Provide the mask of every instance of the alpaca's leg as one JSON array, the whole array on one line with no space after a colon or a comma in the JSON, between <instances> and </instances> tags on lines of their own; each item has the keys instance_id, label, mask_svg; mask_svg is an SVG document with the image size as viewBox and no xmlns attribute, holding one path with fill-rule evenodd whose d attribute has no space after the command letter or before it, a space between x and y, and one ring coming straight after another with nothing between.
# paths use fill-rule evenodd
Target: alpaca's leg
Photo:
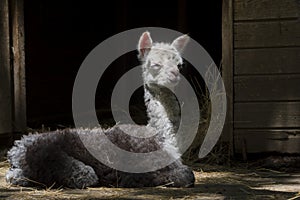
<instances>
[{"instance_id":1,"label":"alpaca's leg","mask_svg":"<svg viewBox=\"0 0 300 200\"><path fill-rule=\"evenodd\" d=\"M74 158L67 155L66 153L62 152L62 154L55 164L51 166L51 170L55 180L57 180L58 184L71 188L84 188L89 186L93 186L97 184L98 184L98 178L93 168Z\"/></svg>"},{"instance_id":2,"label":"alpaca's leg","mask_svg":"<svg viewBox=\"0 0 300 200\"><path fill-rule=\"evenodd\" d=\"M194 186L195 178L193 172L189 167L185 166L181 166L181 167L170 170L169 175L172 184L168 185L170 186L175 187L192 187Z\"/></svg>"},{"instance_id":3,"label":"alpaca's leg","mask_svg":"<svg viewBox=\"0 0 300 200\"><path fill-rule=\"evenodd\" d=\"M165 183L167 186L174 187L192 187L194 186L195 178L192 169L191 169L187 166L182 164L181 161L178 160L173 163L160 171L159 176L155 176L155 180L154 180L157 184L161 183Z\"/></svg>"},{"instance_id":4,"label":"alpaca's leg","mask_svg":"<svg viewBox=\"0 0 300 200\"><path fill-rule=\"evenodd\" d=\"M181 187L193 187L194 185L195 180L193 172L190 168L184 165L183 165L180 160L176 161L170 165L162 169L153 172L137 174L131 173L122 173L120 179L119 187L151 187L158 186Z\"/></svg>"},{"instance_id":5,"label":"alpaca's leg","mask_svg":"<svg viewBox=\"0 0 300 200\"><path fill-rule=\"evenodd\" d=\"M129 173L122 173L122 175L120 177L120 182L118 183L118 187L131 188L149 187L152 187L157 185L153 184L153 174L151 173L143 173L139 174Z\"/></svg>"}]
</instances>

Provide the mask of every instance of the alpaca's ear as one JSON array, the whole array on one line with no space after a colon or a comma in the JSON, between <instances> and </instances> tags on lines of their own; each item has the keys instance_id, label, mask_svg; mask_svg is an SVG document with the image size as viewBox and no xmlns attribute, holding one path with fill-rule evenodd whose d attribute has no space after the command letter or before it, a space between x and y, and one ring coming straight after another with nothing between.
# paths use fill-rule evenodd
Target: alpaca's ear
<instances>
[{"instance_id":1,"label":"alpaca's ear","mask_svg":"<svg viewBox=\"0 0 300 200\"><path fill-rule=\"evenodd\" d=\"M185 47L189 41L189 36L187 35L183 35L177 38L172 42L172 46L176 48L176 50L180 53L182 53Z\"/></svg>"},{"instance_id":2,"label":"alpaca's ear","mask_svg":"<svg viewBox=\"0 0 300 200\"><path fill-rule=\"evenodd\" d=\"M138 47L139 57L141 58L146 57L144 56L148 53L152 46L152 40L150 36L150 34L147 30L146 32L144 32L141 36L139 40Z\"/></svg>"}]
</instances>

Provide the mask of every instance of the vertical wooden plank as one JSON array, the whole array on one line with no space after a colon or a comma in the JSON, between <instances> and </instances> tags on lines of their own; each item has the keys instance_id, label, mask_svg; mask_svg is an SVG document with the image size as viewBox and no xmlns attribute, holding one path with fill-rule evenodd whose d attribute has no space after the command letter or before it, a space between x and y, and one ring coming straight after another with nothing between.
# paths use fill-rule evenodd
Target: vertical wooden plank
<instances>
[{"instance_id":1,"label":"vertical wooden plank","mask_svg":"<svg viewBox=\"0 0 300 200\"><path fill-rule=\"evenodd\" d=\"M25 131L26 127L26 101L25 78L25 62L24 39L24 4L23 0L10 0L10 19L12 48L13 64L13 77L14 89L13 93L14 97L14 103L12 117L13 115L13 130L16 132L20 132Z\"/></svg>"},{"instance_id":2,"label":"vertical wooden plank","mask_svg":"<svg viewBox=\"0 0 300 200\"><path fill-rule=\"evenodd\" d=\"M11 80L10 57L10 48L9 25L9 11L8 0L1 0L0 3L0 134L11 133L12 129L11 125L12 123L12 96Z\"/></svg>"},{"instance_id":3,"label":"vertical wooden plank","mask_svg":"<svg viewBox=\"0 0 300 200\"><path fill-rule=\"evenodd\" d=\"M222 7L222 20L223 18L222 25L222 76L224 83L226 91L227 97L227 110L226 119L223 131L223 136L229 140L230 144L230 153L232 157L234 153L233 132L233 0L224 0Z\"/></svg>"}]
</instances>

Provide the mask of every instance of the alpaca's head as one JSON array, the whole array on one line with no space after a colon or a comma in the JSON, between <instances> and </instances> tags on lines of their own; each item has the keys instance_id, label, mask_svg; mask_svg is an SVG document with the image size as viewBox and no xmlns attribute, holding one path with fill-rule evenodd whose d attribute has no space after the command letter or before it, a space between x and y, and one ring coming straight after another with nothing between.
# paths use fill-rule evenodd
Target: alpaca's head
<instances>
[{"instance_id":1,"label":"alpaca's head","mask_svg":"<svg viewBox=\"0 0 300 200\"><path fill-rule=\"evenodd\" d=\"M183 61L180 55L190 38L186 35L181 36L174 40L171 44L161 43L153 43L149 32L144 32L140 38L138 45L139 56L140 60L144 62L143 65L143 73L144 83L151 87L152 84L156 85L168 87L173 87L177 85L180 79L180 75L179 68L182 65Z\"/></svg>"}]
</instances>

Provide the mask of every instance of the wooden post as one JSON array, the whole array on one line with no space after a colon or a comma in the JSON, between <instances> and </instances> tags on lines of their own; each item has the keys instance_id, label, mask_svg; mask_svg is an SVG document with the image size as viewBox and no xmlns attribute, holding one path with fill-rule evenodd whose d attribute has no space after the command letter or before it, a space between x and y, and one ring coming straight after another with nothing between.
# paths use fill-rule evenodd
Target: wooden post
<instances>
[{"instance_id":1,"label":"wooden post","mask_svg":"<svg viewBox=\"0 0 300 200\"><path fill-rule=\"evenodd\" d=\"M12 92L11 76L10 57L10 45L9 22L9 11L8 0L1 0L0 3L0 135L2 139L3 135L10 134L12 130Z\"/></svg>"},{"instance_id":2,"label":"wooden post","mask_svg":"<svg viewBox=\"0 0 300 200\"><path fill-rule=\"evenodd\" d=\"M0 3L0 145L10 145L13 134L11 133L22 132L26 130L26 117L25 84L25 66L24 43L24 27L23 0L1 0Z\"/></svg>"},{"instance_id":3,"label":"wooden post","mask_svg":"<svg viewBox=\"0 0 300 200\"><path fill-rule=\"evenodd\" d=\"M223 131L223 137L228 138L230 145L230 155L233 156L234 154L234 150L233 119L233 0L223 0L222 11L222 17L223 21L222 22L222 76L224 83L226 91L227 97L227 110L226 119Z\"/></svg>"},{"instance_id":4,"label":"wooden post","mask_svg":"<svg viewBox=\"0 0 300 200\"><path fill-rule=\"evenodd\" d=\"M25 78L25 62L24 39L24 4L23 0L10 0L10 15L11 19L10 21L11 31L10 36L11 34L11 40L12 44L11 44L13 67L13 81L14 89L13 93L14 99L13 98L14 104L12 113L13 127L13 132L23 132L26 128L26 101Z\"/></svg>"}]
</instances>

